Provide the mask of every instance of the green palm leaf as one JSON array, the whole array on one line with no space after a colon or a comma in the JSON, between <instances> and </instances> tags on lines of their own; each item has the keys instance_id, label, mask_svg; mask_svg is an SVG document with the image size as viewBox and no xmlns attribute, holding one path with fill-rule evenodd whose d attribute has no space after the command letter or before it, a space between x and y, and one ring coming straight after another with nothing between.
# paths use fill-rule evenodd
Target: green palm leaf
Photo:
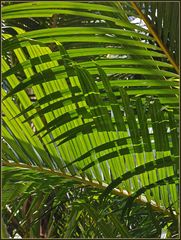
<instances>
[{"instance_id":1,"label":"green palm leaf","mask_svg":"<svg viewBox=\"0 0 181 240\"><path fill-rule=\"evenodd\" d=\"M15 184L14 193L18 190L18 195L22 205L29 194L34 195L30 208L22 217L27 220L19 226L28 226L42 218L42 210L50 197L51 190L55 194L49 207L54 209L58 202L65 198L66 189L78 188L83 185L101 192L98 199L106 201L111 192L116 195L126 197L126 207L130 208L134 200L139 203L148 204L153 208L166 214L178 214L178 179L177 175L178 161L178 103L179 87L178 82L179 76L169 62L162 48L157 45L154 37L149 36L149 31L142 27L132 23L129 18L131 5L114 3L109 4L61 2L30 2L4 6L2 12L4 21L21 18L32 18L53 17L54 15L78 17L81 24L79 28L74 21L67 27L62 27L33 30L27 32L11 24L3 34L3 58L2 62L4 83L9 87L2 88L3 102L3 156L4 208L18 199L17 194L10 194L13 181ZM70 237L78 225L81 230L82 237L90 232L82 225L82 214L86 211L92 222L92 231L99 235L94 225L94 221L99 221L98 227L103 237L110 237L120 235L125 238L130 236L124 225L120 224L116 215L110 215L108 224L106 229L105 216L100 220L97 212L88 204L83 203L80 208L72 208L64 237ZM29 233L29 237L37 235L37 225ZM108 230L112 228L112 223L119 225L112 233ZM63 187L60 193L55 192L59 187ZM29 93L34 93L34 103ZM9 63L9 55L13 58L13 62ZM55 213L50 211L49 219ZM49 224L53 226L54 222L50 219ZM49 234L55 236L52 229ZM39 203L41 210L36 210ZM59 231L63 231L64 227L60 227Z\"/></svg>"},{"instance_id":2,"label":"green palm leaf","mask_svg":"<svg viewBox=\"0 0 181 240\"><path fill-rule=\"evenodd\" d=\"M178 65L179 63L179 53L178 55L179 50L179 46L178 35L176 29L177 23L176 25L177 20L179 17L179 8L178 3L174 4L174 5L169 2L160 3L152 2L146 2L148 3L144 3L144 7L143 3L139 3L139 5L150 19L160 38L168 49L173 58L174 57Z\"/></svg>"}]
</instances>

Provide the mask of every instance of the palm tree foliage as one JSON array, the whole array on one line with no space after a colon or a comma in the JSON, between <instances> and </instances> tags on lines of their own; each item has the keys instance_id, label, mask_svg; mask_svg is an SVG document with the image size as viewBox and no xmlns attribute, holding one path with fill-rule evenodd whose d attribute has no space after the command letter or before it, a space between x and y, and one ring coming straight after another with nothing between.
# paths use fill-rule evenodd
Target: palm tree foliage
<instances>
[{"instance_id":1,"label":"palm tree foliage","mask_svg":"<svg viewBox=\"0 0 181 240\"><path fill-rule=\"evenodd\" d=\"M158 35L162 40L163 41L165 46L168 48L170 53L177 63L178 65L179 63L179 35L177 31L177 26L174 21L178 21L179 17L178 5L177 3L167 2L140 2L139 1L138 6L140 6L142 10L149 18L157 31Z\"/></svg>"},{"instance_id":2,"label":"palm tree foliage","mask_svg":"<svg viewBox=\"0 0 181 240\"><path fill-rule=\"evenodd\" d=\"M3 164L3 231L6 237L9 233L12 237L17 233L22 237L73 237L78 238L115 237L149 237L172 236L177 236L177 216L179 212L178 195L178 154L178 115L179 75L163 50L163 46L158 44L143 21L141 25L134 21L142 18L130 2L88 2L25 2L27 3L4 4L2 12L4 26L3 30L2 67L3 85L2 92L3 98L2 109L3 113L2 140L3 150L2 154ZM171 60L174 56L178 64L178 42L176 34L176 20L168 18L173 14L168 3L162 3L168 14L166 19L159 4L149 2L136 5L150 18L162 42L169 45ZM178 3L172 3L175 10ZM164 21L164 25L160 25L160 21ZM174 24L174 32L170 30Z\"/></svg>"}]
</instances>

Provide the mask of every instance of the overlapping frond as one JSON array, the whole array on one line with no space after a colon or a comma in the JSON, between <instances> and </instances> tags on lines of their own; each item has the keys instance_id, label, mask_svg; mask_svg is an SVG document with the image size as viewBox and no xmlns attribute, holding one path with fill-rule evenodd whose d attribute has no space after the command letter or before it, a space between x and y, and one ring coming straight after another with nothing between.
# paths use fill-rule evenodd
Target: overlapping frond
<instances>
[{"instance_id":1,"label":"overlapping frond","mask_svg":"<svg viewBox=\"0 0 181 240\"><path fill-rule=\"evenodd\" d=\"M106 5L102 4L66 2L31 2L11 5L3 8L3 19L10 19L36 17L51 17L56 14L62 17L68 15L81 17L81 24L78 28L74 22L68 26L35 30L26 32L15 26L8 26L17 34L13 35L7 31L3 36L3 57L2 62L4 83L6 87L2 90L3 100L3 160L5 175L4 185L6 190L10 187L7 176L15 171L19 177L20 183L14 179L21 194L32 189L45 189L48 197L49 189L68 184L76 185L77 181L88 186L104 190L100 196L102 200L106 198L110 192L128 197L128 206L136 197L138 202L148 202L156 208L166 212L170 205L178 213L178 185L177 181L178 161L178 81L179 77L156 42L146 29L130 22L129 15L129 10L124 10L124 4L114 4ZM34 168L47 172L47 181L43 182L41 172L34 173ZM14 61L11 66L8 59L9 55L13 56ZM7 194L4 199L10 203L12 197ZM124 230L120 225L120 234L124 236ZM117 223L116 217L112 215L112 221ZM72 210L72 217L77 214L76 210ZM25 173L18 174L18 171L25 171ZM22 185L20 181L28 181ZM35 177L40 184L36 184ZM62 181L69 181L64 185ZM22 201L26 198L24 194ZM105 237L109 237L106 232Z\"/></svg>"}]
</instances>

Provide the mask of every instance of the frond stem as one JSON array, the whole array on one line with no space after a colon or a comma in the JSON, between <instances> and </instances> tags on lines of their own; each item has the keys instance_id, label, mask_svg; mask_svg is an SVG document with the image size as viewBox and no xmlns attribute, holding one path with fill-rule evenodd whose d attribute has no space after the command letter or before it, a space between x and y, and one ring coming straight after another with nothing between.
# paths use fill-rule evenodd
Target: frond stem
<instances>
[{"instance_id":1,"label":"frond stem","mask_svg":"<svg viewBox=\"0 0 181 240\"><path fill-rule=\"evenodd\" d=\"M132 7L134 8L141 18L145 23L149 31L152 35L162 50L165 54L172 65L178 74L179 74L179 67L174 60L170 54L168 50L165 46L161 39L159 37L155 30L153 28L148 18L144 15L140 9L136 4L137 3L131 2Z\"/></svg>"},{"instance_id":2,"label":"frond stem","mask_svg":"<svg viewBox=\"0 0 181 240\"><path fill-rule=\"evenodd\" d=\"M41 172L47 173L59 176L64 178L73 180L82 183L80 184L85 184L86 186L90 186L95 188L105 190L108 186L108 184L102 183L100 183L94 180L95 181L91 181L88 179L84 178L84 179L78 176L73 176L67 173L64 173L56 170L44 168L37 166L33 166L28 164L11 162L7 161L3 161L2 164L2 166L6 166L20 168L31 169L36 171ZM162 212L167 215L171 215L170 211L161 206L156 205L156 203L155 202L151 203L150 204L144 196L140 196L134 200L138 203L141 204L149 204L153 210L159 211ZM125 190L122 190L115 188L112 190L112 194L124 197L127 197L131 195L131 193L129 193ZM177 215L177 213L175 213L175 218Z\"/></svg>"}]
</instances>

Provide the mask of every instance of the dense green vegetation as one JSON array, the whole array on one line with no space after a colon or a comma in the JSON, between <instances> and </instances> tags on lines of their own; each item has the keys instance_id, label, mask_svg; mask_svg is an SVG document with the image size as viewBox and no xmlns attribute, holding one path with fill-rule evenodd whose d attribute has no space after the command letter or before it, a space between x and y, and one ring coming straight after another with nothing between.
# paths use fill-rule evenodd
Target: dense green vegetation
<instances>
[{"instance_id":1,"label":"dense green vegetation","mask_svg":"<svg viewBox=\"0 0 181 240\"><path fill-rule=\"evenodd\" d=\"M4 2L2 10L2 36L3 40L2 55L2 111L3 115L2 142L2 238L8 238L125 238L178 238L179 192L179 150L178 146L179 108L179 37L178 30L179 9L178 2L61 2L33 2L24 3L12 2Z\"/></svg>"}]
</instances>

